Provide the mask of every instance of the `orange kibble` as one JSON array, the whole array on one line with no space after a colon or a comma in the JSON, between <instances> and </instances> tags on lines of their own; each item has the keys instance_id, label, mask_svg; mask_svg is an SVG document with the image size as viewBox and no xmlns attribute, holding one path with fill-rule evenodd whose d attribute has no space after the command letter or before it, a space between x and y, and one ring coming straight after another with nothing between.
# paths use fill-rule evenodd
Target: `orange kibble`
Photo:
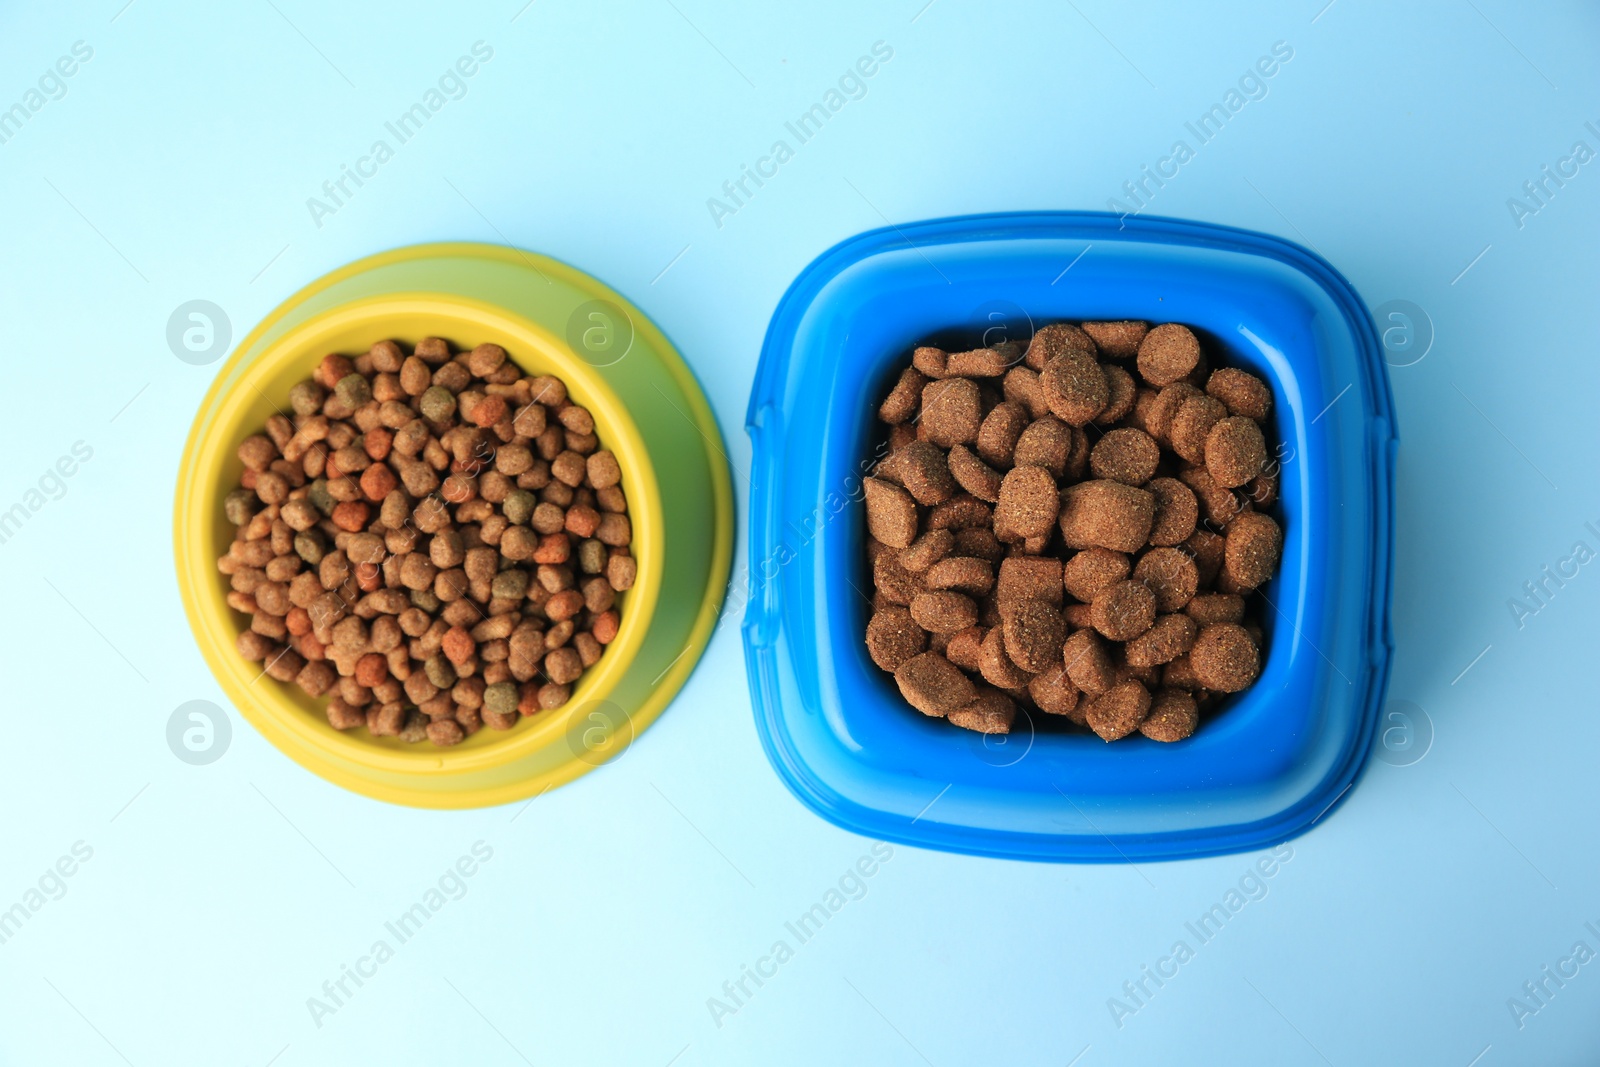
<instances>
[{"instance_id":1,"label":"orange kibble","mask_svg":"<svg viewBox=\"0 0 1600 1067\"><path fill-rule=\"evenodd\" d=\"M361 476L359 482L363 495L370 501L376 503L382 502L384 498L398 486L398 479L391 469L384 463L379 462L368 467Z\"/></svg>"},{"instance_id":2,"label":"orange kibble","mask_svg":"<svg viewBox=\"0 0 1600 1067\"><path fill-rule=\"evenodd\" d=\"M492 427L505 419L508 414L508 407L504 397L497 395L489 395L477 403L472 410L471 421L480 427L485 428Z\"/></svg>"},{"instance_id":3,"label":"orange kibble","mask_svg":"<svg viewBox=\"0 0 1600 1067\"><path fill-rule=\"evenodd\" d=\"M386 459L391 451L394 437L393 431L382 425L371 429L364 435L363 446L368 456L375 461L382 461Z\"/></svg>"},{"instance_id":4,"label":"orange kibble","mask_svg":"<svg viewBox=\"0 0 1600 1067\"><path fill-rule=\"evenodd\" d=\"M602 645L608 645L616 638L620 624L619 613L613 609L602 613L595 618L591 631L595 639Z\"/></svg>"},{"instance_id":5,"label":"orange kibble","mask_svg":"<svg viewBox=\"0 0 1600 1067\"><path fill-rule=\"evenodd\" d=\"M303 607L291 607L285 617L285 624L290 634L298 636L310 633L312 626L309 614Z\"/></svg>"},{"instance_id":6,"label":"orange kibble","mask_svg":"<svg viewBox=\"0 0 1600 1067\"><path fill-rule=\"evenodd\" d=\"M373 652L362 655L357 661L354 676L357 683L370 688L381 684L389 678L388 664L385 656L379 653Z\"/></svg>"},{"instance_id":7,"label":"orange kibble","mask_svg":"<svg viewBox=\"0 0 1600 1067\"><path fill-rule=\"evenodd\" d=\"M441 649L449 660L458 666L470 659L476 650L476 643L467 628L458 625L451 628L444 635L441 641Z\"/></svg>"},{"instance_id":8,"label":"orange kibble","mask_svg":"<svg viewBox=\"0 0 1600 1067\"><path fill-rule=\"evenodd\" d=\"M350 532L360 532L366 527L370 513L369 504L363 501L347 501L337 504L334 508L331 516L333 523L341 529Z\"/></svg>"}]
</instances>

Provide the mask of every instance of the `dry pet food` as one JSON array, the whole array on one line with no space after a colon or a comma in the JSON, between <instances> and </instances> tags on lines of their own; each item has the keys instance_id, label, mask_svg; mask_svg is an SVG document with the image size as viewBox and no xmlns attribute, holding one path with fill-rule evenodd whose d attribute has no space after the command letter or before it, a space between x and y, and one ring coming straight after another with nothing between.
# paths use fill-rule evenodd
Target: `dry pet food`
<instances>
[{"instance_id":1,"label":"dry pet food","mask_svg":"<svg viewBox=\"0 0 1600 1067\"><path fill-rule=\"evenodd\" d=\"M217 565L230 582L228 604L249 621L236 647L273 679L326 699L326 718L339 731L365 726L370 736L452 746L483 727L508 731L522 718L560 707L619 632L623 595L638 579L618 458L601 444L592 413L570 399L560 378L526 375L492 342L458 353L442 338L418 340L411 353L387 339L355 358L332 353L288 393L289 411L276 414L237 448L244 475L222 504L236 537ZM916 504L900 485L884 481L874 493L875 537L908 545L916 532ZM906 615L874 622L886 669L923 650L926 631ZM1239 557L1241 573L1260 563L1258 545Z\"/></svg>"},{"instance_id":2,"label":"dry pet food","mask_svg":"<svg viewBox=\"0 0 1600 1067\"><path fill-rule=\"evenodd\" d=\"M983 733L1008 733L1020 709L1041 711L1110 741L1137 734L1163 743L1187 739L1224 697L1253 685L1262 668L1261 587L1277 570L1283 548L1283 528L1269 512L1278 497L1278 475L1266 426L1274 398L1266 382L1241 368L1211 367L1200 339L1185 325L1118 321L1044 325L1025 347L1016 342L963 352L918 346L878 408L890 449L863 484L869 559L875 591L865 642L872 662L893 676L907 703L922 713Z\"/></svg>"}]
</instances>

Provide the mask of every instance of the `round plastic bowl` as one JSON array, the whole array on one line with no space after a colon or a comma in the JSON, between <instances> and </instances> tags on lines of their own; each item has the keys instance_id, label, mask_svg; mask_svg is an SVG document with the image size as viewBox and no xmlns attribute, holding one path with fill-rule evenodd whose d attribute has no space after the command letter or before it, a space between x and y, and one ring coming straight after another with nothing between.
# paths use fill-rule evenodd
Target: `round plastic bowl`
<instances>
[{"instance_id":1,"label":"round plastic bowl","mask_svg":"<svg viewBox=\"0 0 1600 1067\"><path fill-rule=\"evenodd\" d=\"M712 631L727 579L732 537L732 497L717 425L691 373L663 335L623 298L582 273L547 258L500 246L438 243L399 249L353 263L307 286L274 311L242 341L213 383L196 417L182 457L176 491L174 538L179 589L199 647L227 696L264 737L293 759L332 782L377 799L423 807L460 808L504 803L541 793L617 756L662 711L690 673ZM622 596L620 633L562 708L525 718L507 732L484 729L448 750L331 728L320 701L267 677L234 650L244 617L226 606L227 581L214 566L234 537L221 503L242 473L236 445L287 404L288 391L328 352L361 353L383 337L410 344L430 334L466 347L493 340L526 372L559 375L575 401L592 411L600 438L620 459L639 566L638 584Z\"/></svg>"},{"instance_id":2,"label":"round plastic bowl","mask_svg":"<svg viewBox=\"0 0 1600 1067\"><path fill-rule=\"evenodd\" d=\"M1387 380L1371 317L1347 282L1315 254L1277 238L1193 222L1084 213L1040 213L951 218L868 232L828 250L802 273L779 303L767 334L747 419L753 445L750 540L752 591L743 634L757 723L767 754L789 788L817 813L855 832L921 846L1015 858L1113 862L1221 853L1263 846L1305 831L1347 792L1370 752L1388 672L1394 429ZM1262 677L1182 743L1164 745L1137 737L1112 744L1019 717L1011 735L993 740L914 713L866 654L862 635L870 607L860 478L869 469L877 404L917 342L969 347L1020 335L1052 320L1125 319L1184 322L1196 328L1220 363L1248 368L1268 381L1275 393L1273 435L1283 445L1280 514L1287 535L1280 574L1264 588L1266 652Z\"/></svg>"}]
</instances>

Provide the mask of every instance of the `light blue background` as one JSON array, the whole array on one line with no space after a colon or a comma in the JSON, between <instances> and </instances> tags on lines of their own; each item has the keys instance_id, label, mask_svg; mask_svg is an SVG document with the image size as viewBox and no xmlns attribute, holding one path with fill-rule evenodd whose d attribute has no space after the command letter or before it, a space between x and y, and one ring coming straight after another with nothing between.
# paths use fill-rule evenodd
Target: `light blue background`
<instances>
[{"instance_id":1,"label":"light blue background","mask_svg":"<svg viewBox=\"0 0 1600 1067\"><path fill-rule=\"evenodd\" d=\"M810 4L782 13L695 0L590 7L567 2L386 6L109 0L0 14L0 107L8 106L79 39L95 54L0 150L6 466L0 508L11 506L80 438L95 454L0 551L8 751L0 908L10 906L80 839L94 855L0 952L0 1061L25 1064L620 1063L1092 1064L1154 1062L1579 1064L1600 1048L1600 962L1587 965L1519 1029L1506 1002L1600 925L1595 661L1600 564L1587 565L1520 629L1506 603L1581 540L1600 551L1594 471L1600 164L1590 163L1519 229L1505 202L1600 123L1594 8L1467 0L1400 9L1364 0L1131 8L1096 0L1003 9L962 0ZM1436 335L1426 359L1392 371L1401 435L1392 697L1424 708L1436 736L1421 762L1371 770L1226 928L1118 1029L1106 1004L1236 883L1254 856L1126 867L1035 866L897 849L867 886L719 1028L706 1003L759 956L871 846L812 817L777 782L755 740L736 625L725 625L675 705L620 761L528 805L456 814L401 810L341 792L283 758L237 717L222 760L189 767L167 749L165 722L183 701L223 698L193 647L173 582L169 533L174 465L215 366L181 363L165 344L167 316L183 301L208 298L227 310L236 340L291 291L347 261L392 246L438 239L504 240L564 259L618 288L661 325L700 376L725 431L743 517L749 449L740 424L763 330L780 293L805 263L837 240L885 221L1020 208L1100 208L1278 41L1295 56L1157 196L1150 210L1265 230L1313 245L1375 306L1399 298L1424 308ZM494 851L469 886L319 1029L305 1005L479 839ZM349 203L316 227L305 204L479 39L495 56ZM743 209L715 226L705 204L880 39L895 56Z\"/></svg>"}]
</instances>

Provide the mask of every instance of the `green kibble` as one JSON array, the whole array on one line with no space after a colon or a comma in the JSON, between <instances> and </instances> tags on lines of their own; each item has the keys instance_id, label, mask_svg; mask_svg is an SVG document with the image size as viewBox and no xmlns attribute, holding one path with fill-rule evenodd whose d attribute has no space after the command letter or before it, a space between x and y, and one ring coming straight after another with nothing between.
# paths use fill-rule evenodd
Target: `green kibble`
<instances>
[{"instance_id":1,"label":"green kibble","mask_svg":"<svg viewBox=\"0 0 1600 1067\"><path fill-rule=\"evenodd\" d=\"M370 382L363 376L357 373L352 373L340 379L335 388L335 392L340 401L352 411L368 403L372 398Z\"/></svg>"},{"instance_id":2,"label":"green kibble","mask_svg":"<svg viewBox=\"0 0 1600 1067\"><path fill-rule=\"evenodd\" d=\"M292 387L289 398L292 409L297 415L304 416L314 415L321 410L326 395L321 386L310 380L304 380Z\"/></svg>"},{"instance_id":3,"label":"green kibble","mask_svg":"<svg viewBox=\"0 0 1600 1067\"><path fill-rule=\"evenodd\" d=\"M325 517L330 517L337 503L331 495L328 489L328 484L326 478L317 478L308 486L307 499Z\"/></svg>"},{"instance_id":4,"label":"green kibble","mask_svg":"<svg viewBox=\"0 0 1600 1067\"><path fill-rule=\"evenodd\" d=\"M232 491L226 496L224 504L225 518L235 526L243 526L249 522L257 510L258 498L253 491L241 488Z\"/></svg>"},{"instance_id":5,"label":"green kibble","mask_svg":"<svg viewBox=\"0 0 1600 1067\"><path fill-rule=\"evenodd\" d=\"M516 711L519 699L518 686L511 682L500 682L486 687L484 694L484 705L488 710L503 714L509 714Z\"/></svg>"},{"instance_id":6,"label":"green kibble","mask_svg":"<svg viewBox=\"0 0 1600 1067\"><path fill-rule=\"evenodd\" d=\"M314 528L296 534L293 543L294 552L306 563L314 566L320 564L326 551L326 540L321 531Z\"/></svg>"},{"instance_id":7,"label":"green kibble","mask_svg":"<svg viewBox=\"0 0 1600 1067\"><path fill-rule=\"evenodd\" d=\"M453 665L441 651L429 657L424 666L425 673L429 681L440 689L448 689L455 685L457 678Z\"/></svg>"},{"instance_id":8,"label":"green kibble","mask_svg":"<svg viewBox=\"0 0 1600 1067\"><path fill-rule=\"evenodd\" d=\"M435 385L427 389L420 398L419 407L424 417L435 422L441 422L450 418L456 410L456 396L443 386Z\"/></svg>"},{"instance_id":9,"label":"green kibble","mask_svg":"<svg viewBox=\"0 0 1600 1067\"><path fill-rule=\"evenodd\" d=\"M430 589L410 590L410 599L413 606L430 614L436 614L442 607L442 603L439 597Z\"/></svg>"},{"instance_id":10,"label":"green kibble","mask_svg":"<svg viewBox=\"0 0 1600 1067\"><path fill-rule=\"evenodd\" d=\"M599 574L604 570L609 555L607 547L599 540L591 538L581 542L578 548L578 561L581 572L587 574Z\"/></svg>"},{"instance_id":11,"label":"green kibble","mask_svg":"<svg viewBox=\"0 0 1600 1067\"><path fill-rule=\"evenodd\" d=\"M516 569L508 569L497 574L491 582L491 596L497 599L520 600L526 595L529 584L529 575L527 571Z\"/></svg>"},{"instance_id":12,"label":"green kibble","mask_svg":"<svg viewBox=\"0 0 1600 1067\"><path fill-rule=\"evenodd\" d=\"M534 494L524 489L517 489L508 493L501 505L501 509L508 522L517 525L527 525L539 501Z\"/></svg>"}]
</instances>

